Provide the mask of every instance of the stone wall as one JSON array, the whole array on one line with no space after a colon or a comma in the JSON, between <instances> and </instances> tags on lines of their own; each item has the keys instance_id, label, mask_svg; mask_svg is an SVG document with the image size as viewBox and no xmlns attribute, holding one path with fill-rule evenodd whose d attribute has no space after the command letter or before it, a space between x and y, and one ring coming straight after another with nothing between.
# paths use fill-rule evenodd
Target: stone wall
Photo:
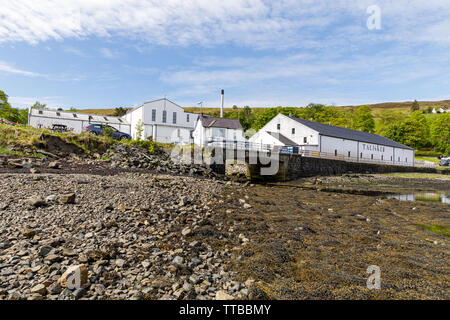
<instances>
[{"instance_id":1,"label":"stone wall","mask_svg":"<svg viewBox=\"0 0 450 320\"><path fill-rule=\"evenodd\" d=\"M262 166L259 164L248 164L248 175L251 180L256 181L284 181L293 180L299 178L320 175L334 175L346 173L379 173L402 172L412 172L435 173L440 172L434 168L429 168L402 166L349 162L338 160L308 157L303 157L299 155L294 155L284 154L280 156L279 170L277 174L272 176L261 176L260 171Z\"/></svg>"}]
</instances>

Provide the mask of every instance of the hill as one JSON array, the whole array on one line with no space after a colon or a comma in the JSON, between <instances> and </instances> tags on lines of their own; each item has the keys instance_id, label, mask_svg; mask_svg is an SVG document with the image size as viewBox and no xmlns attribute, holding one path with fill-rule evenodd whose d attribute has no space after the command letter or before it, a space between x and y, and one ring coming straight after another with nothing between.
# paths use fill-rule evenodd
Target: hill
<instances>
[{"instance_id":1,"label":"hill","mask_svg":"<svg viewBox=\"0 0 450 320\"><path fill-rule=\"evenodd\" d=\"M396 112L401 112L405 113L409 111L413 102L414 101L407 101L405 102L388 102L373 104L366 104L370 107L373 114L376 118L380 114L387 111ZM421 109L425 109L429 107L433 107L440 108L438 107L450 108L450 100L443 100L439 101L419 101ZM105 116L110 116L114 115L115 108L106 108L104 109L79 109L78 111L82 113L95 114ZM215 114L220 113L220 108L203 108L203 113L212 115ZM186 112L200 113L200 107L185 107ZM357 105L353 106L335 106L341 109L350 111L355 109L360 106ZM252 108L252 110L257 112L265 110L267 108ZM231 108L224 108L224 112L231 112L234 110Z\"/></svg>"}]
</instances>

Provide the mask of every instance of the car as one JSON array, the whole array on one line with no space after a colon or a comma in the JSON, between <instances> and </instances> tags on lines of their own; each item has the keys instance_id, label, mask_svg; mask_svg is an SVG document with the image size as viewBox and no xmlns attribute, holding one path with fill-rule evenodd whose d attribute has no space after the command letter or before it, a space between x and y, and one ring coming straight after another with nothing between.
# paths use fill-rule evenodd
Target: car
<instances>
[{"instance_id":1,"label":"car","mask_svg":"<svg viewBox=\"0 0 450 320\"><path fill-rule=\"evenodd\" d=\"M131 137L129 134L122 132L111 126L102 124L91 124L87 126L86 126L84 131L86 132L90 132L96 135L104 135L106 128L106 130L111 132L111 137L114 139L118 140L131 139Z\"/></svg>"},{"instance_id":2,"label":"car","mask_svg":"<svg viewBox=\"0 0 450 320\"><path fill-rule=\"evenodd\" d=\"M442 166L450 166L450 158L448 157L444 158L441 158L440 163L439 165Z\"/></svg>"}]
</instances>

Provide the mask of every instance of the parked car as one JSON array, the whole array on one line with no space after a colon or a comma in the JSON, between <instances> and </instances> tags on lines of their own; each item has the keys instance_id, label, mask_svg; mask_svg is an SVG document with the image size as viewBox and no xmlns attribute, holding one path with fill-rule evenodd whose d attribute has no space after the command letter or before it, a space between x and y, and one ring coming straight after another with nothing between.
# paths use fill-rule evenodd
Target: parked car
<instances>
[{"instance_id":1,"label":"parked car","mask_svg":"<svg viewBox=\"0 0 450 320\"><path fill-rule=\"evenodd\" d=\"M116 140L131 139L131 136L128 134L120 131L113 127L108 125L98 124L91 124L86 127L84 131L94 133L92 134L99 135L104 135L105 129L106 129L111 132L111 137Z\"/></svg>"},{"instance_id":2,"label":"parked car","mask_svg":"<svg viewBox=\"0 0 450 320\"><path fill-rule=\"evenodd\" d=\"M443 157L442 159L441 157L440 164L438 165L443 166L450 166L450 157Z\"/></svg>"}]
</instances>

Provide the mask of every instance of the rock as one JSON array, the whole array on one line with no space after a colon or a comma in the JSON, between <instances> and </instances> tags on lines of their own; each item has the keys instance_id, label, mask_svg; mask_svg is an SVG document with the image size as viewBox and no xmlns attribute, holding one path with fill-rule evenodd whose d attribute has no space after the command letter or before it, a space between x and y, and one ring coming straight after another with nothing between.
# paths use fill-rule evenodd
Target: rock
<instances>
[{"instance_id":1,"label":"rock","mask_svg":"<svg viewBox=\"0 0 450 320\"><path fill-rule=\"evenodd\" d=\"M28 198L26 201L27 204L33 207L42 207L46 205L46 203L44 199L38 196L35 196Z\"/></svg>"},{"instance_id":2,"label":"rock","mask_svg":"<svg viewBox=\"0 0 450 320\"><path fill-rule=\"evenodd\" d=\"M22 235L26 238L31 238L37 233L33 230L28 228L24 228L22 231Z\"/></svg>"},{"instance_id":3,"label":"rock","mask_svg":"<svg viewBox=\"0 0 450 320\"><path fill-rule=\"evenodd\" d=\"M29 169L31 174L35 174L40 173L40 170L39 170L35 168L31 168Z\"/></svg>"},{"instance_id":4,"label":"rock","mask_svg":"<svg viewBox=\"0 0 450 320\"><path fill-rule=\"evenodd\" d=\"M215 296L215 300L235 300L233 299L235 298L224 291L221 290L217 291Z\"/></svg>"},{"instance_id":5,"label":"rock","mask_svg":"<svg viewBox=\"0 0 450 320\"><path fill-rule=\"evenodd\" d=\"M177 256L173 259L172 264L173 264L177 266L179 266L183 264L184 260L182 257L178 256Z\"/></svg>"},{"instance_id":6,"label":"rock","mask_svg":"<svg viewBox=\"0 0 450 320\"><path fill-rule=\"evenodd\" d=\"M48 256L47 255L51 252L49 251L53 250L53 247L49 246L42 246L39 250L38 255L42 257Z\"/></svg>"},{"instance_id":7,"label":"rock","mask_svg":"<svg viewBox=\"0 0 450 320\"><path fill-rule=\"evenodd\" d=\"M119 267L120 268L124 267L125 263L126 264L125 260L121 259L116 259L115 261L115 265Z\"/></svg>"},{"instance_id":8,"label":"rock","mask_svg":"<svg viewBox=\"0 0 450 320\"><path fill-rule=\"evenodd\" d=\"M62 259L61 257L55 254L50 254L46 256L45 255L44 261L46 261L50 263L53 263L61 261Z\"/></svg>"},{"instance_id":9,"label":"rock","mask_svg":"<svg viewBox=\"0 0 450 320\"><path fill-rule=\"evenodd\" d=\"M62 254L63 256L72 257L77 255L76 251L72 249L67 248L63 248Z\"/></svg>"},{"instance_id":10,"label":"rock","mask_svg":"<svg viewBox=\"0 0 450 320\"><path fill-rule=\"evenodd\" d=\"M187 235L191 234L191 229L188 227L187 227L183 229L181 233L182 233L183 236L189 236Z\"/></svg>"},{"instance_id":11,"label":"rock","mask_svg":"<svg viewBox=\"0 0 450 320\"><path fill-rule=\"evenodd\" d=\"M64 288L78 284L81 286L87 285L88 281L88 271L85 265L73 265L68 268L62 275L57 282ZM73 282L68 284L67 280L76 280Z\"/></svg>"},{"instance_id":12,"label":"rock","mask_svg":"<svg viewBox=\"0 0 450 320\"><path fill-rule=\"evenodd\" d=\"M71 204L75 203L76 196L75 193L69 193L65 194L59 196L60 203L65 204Z\"/></svg>"},{"instance_id":13,"label":"rock","mask_svg":"<svg viewBox=\"0 0 450 320\"><path fill-rule=\"evenodd\" d=\"M36 293L41 295L45 295L47 291L47 290L44 284L39 284L35 286L31 289L31 293L33 294L37 294Z\"/></svg>"},{"instance_id":14,"label":"rock","mask_svg":"<svg viewBox=\"0 0 450 320\"><path fill-rule=\"evenodd\" d=\"M245 202L243 206L245 210L246 209L252 208L252 206L250 204L246 203Z\"/></svg>"},{"instance_id":15,"label":"rock","mask_svg":"<svg viewBox=\"0 0 450 320\"><path fill-rule=\"evenodd\" d=\"M55 195L50 195L46 197L45 200L47 202L55 202L57 200L57 196Z\"/></svg>"},{"instance_id":16,"label":"rock","mask_svg":"<svg viewBox=\"0 0 450 320\"><path fill-rule=\"evenodd\" d=\"M50 168L54 169L58 169L60 168L60 164L56 161L53 161L49 163L48 166Z\"/></svg>"}]
</instances>

